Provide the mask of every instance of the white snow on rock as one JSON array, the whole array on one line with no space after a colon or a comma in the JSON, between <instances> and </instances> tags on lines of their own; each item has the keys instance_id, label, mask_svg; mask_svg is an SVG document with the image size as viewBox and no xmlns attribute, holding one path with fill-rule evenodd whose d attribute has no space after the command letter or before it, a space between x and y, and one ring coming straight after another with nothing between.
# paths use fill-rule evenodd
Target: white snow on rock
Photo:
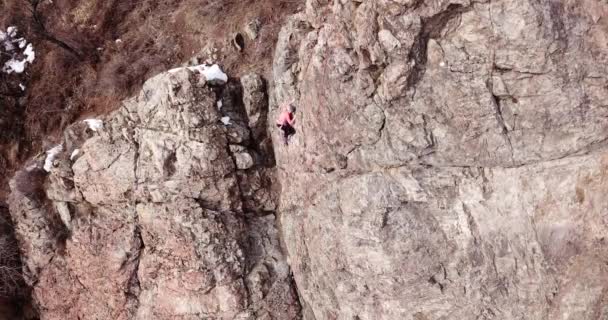
<instances>
[{"instance_id":1,"label":"white snow on rock","mask_svg":"<svg viewBox=\"0 0 608 320\"><path fill-rule=\"evenodd\" d=\"M16 37L18 31L16 27L12 26L7 28L7 33L0 31L0 54L10 57L3 65L1 71L8 74L16 73L18 74L24 72L28 64L32 64L35 59L35 52L31 43L28 44L27 40L22 37L18 38Z\"/></svg>"},{"instance_id":2,"label":"white snow on rock","mask_svg":"<svg viewBox=\"0 0 608 320\"><path fill-rule=\"evenodd\" d=\"M25 91L26 87L22 84L20 82L19 86L22 91Z\"/></svg>"},{"instance_id":3,"label":"white snow on rock","mask_svg":"<svg viewBox=\"0 0 608 320\"><path fill-rule=\"evenodd\" d=\"M30 44L32 43L28 44L24 52L24 54L26 57L26 61L32 64L35 59L35 52L34 52L32 44Z\"/></svg>"},{"instance_id":4,"label":"white snow on rock","mask_svg":"<svg viewBox=\"0 0 608 320\"><path fill-rule=\"evenodd\" d=\"M97 131L103 128L103 121L98 119L86 119L82 121L85 122L92 131Z\"/></svg>"},{"instance_id":5,"label":"white snow on rock","mask_svg":"<svg viewBox=\"0 0 608 320\"><path fill-rule=\"evenodd\" d=\"M221 109L223 105L222 101L220 100L217 101L217 106L218 110L222 110Z\"/></svg>"},{"instance_id":6,"label":"white snow on rock","mask_svg":"<svg viewBox=\"0 0 608 320\"><path fill-rule=\"evenodd\" d=\"M63 150L63 146L64 145L60 144L47 151L47 155L45 160L44 167L43 167L45 171L50 172L52 167L53 167L53 163L58 154L60 154Z\"/></svg>"},{"instance_id":7,"label":"white snow on rock","mask_svg":"<svg viewBox=\"0 0 608 320\"><path fill-rule=\"evenodd\" d=\"M202 65L198 67L201 67L201 72L205 77L207 81L213 84L215 83L222 84L226 83L228 79L227 75L223 72L217 64L213 64L215 65L209 66Z\"/></svg>"},{"instance_id":8,"label":"white snow on rock","mask_svg":"<svg viewBox=\"0 0 608 320\"><path fill-rule=\"evenodd\" d=\"M186 69L186 68L187 67L176 67L178 68L174 68L167 71L170 73L174 73L184 69ZM191 69L190 70L192 69L188 68L187 69Z\"/></svg>"},{"instance_id":9,"label":"white snow on rock","mask_svg":"<svg viewBox=\"0 0 608 320\"><path fill-rule=\"evenodd\" d=\"M70 160L72 161L79 155L80 151L80 149L75 149L70 156Z\"/></svg>"},{"instance_id":10,"label":"white snow on rock","mask_svg":"<svg viewBox=\"0 0 608 320\"><path fill-rule=\"evenodd\" d=\"M223 117L220 119L223 124L225 125L229 125L230 123L230 117L226 116L224 117Z\"/></svg>"},{"instance_id":11,"label":"white snow on rock","mask_svg":"<svg viewBox=\"0 0 608 320\"><path fill-rule=\"evenodd\" d=\"M10 59L9 61L5 62L4 69L3 69L5 73L10 74L14 72L16 73L20 73L24 72L26 65L27 61L25 60L20 61L15 59Z\"/></svg>"},{"instance_id":12,"label":"white snow on rock","mask_svg":"<svg viewBox=\"0 0 608 320\"><path fill-rule=\"evenodd\" d=\"M17 31L17 28L14 26L9 26L7 29L7 33L8 37L12 37L11 38L15 36Z\"/></svg>"},{"instance_id":13,"label":"white snow on rock","mask_svg":"<svg viewBox=\"0 0 608 320\"><path fill-rule=\"evenodd\" d=\"M208 83L212 85L220 85L224 84L228 81L228 77L221 69L216 63L210 66L202 64L204 65L200 65L188 67L180 67L168 70L170 71L167 72L172 73L185 69L185 68L191 71L197 71L203 75Z\"/></svg>"}]
</instances>

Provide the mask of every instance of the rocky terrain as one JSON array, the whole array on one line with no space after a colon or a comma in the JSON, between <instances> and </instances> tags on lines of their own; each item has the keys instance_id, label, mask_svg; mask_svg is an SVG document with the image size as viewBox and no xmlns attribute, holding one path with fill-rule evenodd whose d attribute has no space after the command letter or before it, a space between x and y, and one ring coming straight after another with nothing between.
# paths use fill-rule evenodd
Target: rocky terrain
<instances>
[{"instance_id":1,"label":"rocky terrain","mask_svg":"<svg viewBox=\"0 0 608 320\"><path fill-rule=\"evenodd\" d=\"M241 83L228 85L216 93L201 75L185 68L154 77L145 83L140 95L124 102L121 108L109 116L102 129L94 131L77 124L67 129L63 142L64 150L55 160L46 184L46 202L25 192L20 184L40 169L29 167L17 173L9 202L21 245L26 275L42 318L50 319L296 319L299 314L299 306L286 261L281 252L274 216L275 200L268 187L272 175L249 139L249 119L266 108L263 82L256 74L243 77ZM230 116L232 123L227 127L219 119L224 115ZM230 100L241 95L235 88L242 88L242 100Z\"/></svg>"},{"instance_id":2,"label":"rocky terrain","mask_svg":"<svg viewBox=\"0 0 608 320\"><path fill-rule=\"evenodd\" d=\"M310 319L600 319L608 318L608 276L606 240L608 233L608 147L608 68L608 5L598 1L375 1L308 1L305 13L294 16L280 34L273 70L276 100L298 99L300 107L298 134L290 148L276 148L278 172L282 183L280 210L282 232L306 317Z\"/></svg>"},{"instance_id":3,"label":"rocky terrain","mask_svg":"<svg viewBox=\"0 0 608 320\"><path fill-rule=\"evenodd\" d=\"M210 81L195 68L180 68L162 72L146 81L138 93L116 105L116 110L101 116L102 128L75 121L52 143L63 145L48 174L43 170L44 154L21 163L10 183L8 205L20 249L24 279L31 290L31 303L39 319L403 319L420 320L481 319L596 320L608 318L608 131L608 3L596 0L428 0L306 1L299 13L285 16L269 66L239 67L228 81ZM296 100L296 136L284 147L273 124L282 102Z\"/></svg>"}]
</instances>

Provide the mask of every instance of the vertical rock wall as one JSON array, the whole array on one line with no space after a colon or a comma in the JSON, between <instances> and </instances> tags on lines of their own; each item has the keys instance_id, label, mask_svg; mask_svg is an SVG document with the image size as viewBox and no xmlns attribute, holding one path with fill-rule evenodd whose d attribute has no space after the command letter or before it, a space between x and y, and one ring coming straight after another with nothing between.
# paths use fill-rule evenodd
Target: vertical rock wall
<instances>
[{"instance_id":1,"label":"vertical rock wall","mask_svg":"<svg viewBox=\"0 0 608 320\"><path fill-rule=\"evenodd\" d=\"M600 1L463 0L411 1L329 1L307 0L306 12L292 17L280 34L274 64L275 101L298 100L297 133L289 147L275 146L281 190L281 229L307 319L600 319L607 317L608 252L605 247L607 231L608 131L608 46L608 5Z\"/></svg>"}]
</instances>

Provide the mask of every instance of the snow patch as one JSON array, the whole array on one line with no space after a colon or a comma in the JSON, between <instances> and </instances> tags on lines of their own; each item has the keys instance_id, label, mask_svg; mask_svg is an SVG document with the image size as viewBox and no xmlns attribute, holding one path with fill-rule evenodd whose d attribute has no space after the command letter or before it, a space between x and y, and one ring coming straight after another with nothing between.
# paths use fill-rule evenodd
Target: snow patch
<instances>
[{"instance_id":1,"label":"snow patch","mask_svg":"<svg viewBox=\"0 0 608 320\"><path fill-rule=\"evenodd\" d=\"M7 29L7 35L10 37L14 37L16 35L17 29L15 26L9 26Z\"/></svg>"},{"instance_id":2,"label":"snow patch","mask_svg":"<svg viewBox=\"0 0 608 320\"><path fill-rule=\"evenodd\" d=\"M219 120L225 125L230 125L230 119L231 121L230 117L226 116L224 117L223 117Z\"/></svg>"},{"instance_id":3,"label":"snow patch","mask_svg":"<svg viewBox=\"0 0 608 320\"><path fill-rule=\"evenodd\" d=\"M186 68L187 67L179 67L175 68L168 70L168 73L173 73L177 72ZM188 70L189 69L190 71L190 68L187 68Z\"/></svg>"},{"instance_id":4,"label":"snow patch","mask_svg":"<svg viewBox=\"0 0 608 320\"><path fill-rule=\"evenodd\" d=\"M3 69L5 73L10 74L14 72L17 73L23 73L25 69L27 60L20 61L15 59L10 59L9 61L5 62L4 69Z\"/></svg>"},{"instance_id":5,"label":"snow patch","mask_svg":"<svg viewBox=\"0 0 608 320\"><path fill-rule=\"evenodd\" d=\"M208 82L212 83L216 82L221 84L226 83L228 79L227 75L223 72L217 64L213 64L215 65L209 66L203 65L199 66L202 74L203 74Z\"/></svg>"},{"instance_id":6,"label":"snow patch","mask_svg":"<svg viewBox=\"0 0 608 320\"><path fill-rule=\"evenodd\" d=\"M45 160L44 167L43 167L45 171L50 172L52 167L53 167L53 163L58 154L60 154L63 150L63 146L64 145L60 144L47 151L47 155Z\"/></svg>"},{"instance_id":7,"label":"snow patch","mask_svg":"<svg viewBox=\"0 0 608 320\"><path fill-rule=\"evenodd\" d=\"M26 87L22 84L20 82L19 87L22 91L25 91Z\"/></svg>"},{"instance_id":8,"label":"snow patch","mask_svg":"<svg viewBox=\"0 0 608 320\"><path fill-rule=\"evenodd\" d=\"M3 48L5 52L0 51L4 55L10 57L4 64L1 71L8 74L16 73L19 74L24 72L28 64L32 64L35 59L35 52L32 44L27 42L27 40L22 37L16 38L18 31L16 27L10 25L5 32L0 31L0 50Z\"/></svg>"},{"instance_id":9,"label":"snow patch","mask_svg":"<svg viewBox=\"0 0 608 320\"><path fill-rule=\"evenodd\" d=\"M70 156L70 160L73 161L80 153L80 149L75 149Z\"/></svg>"},{"instance_id":10,"label":"snow patch","mask_svg":"<svg viewBox=\"0 0 608 320\"><path fill-rule=\"evenodd\" d=\"M97 131L102 129L103 127L103 121L98 119L87 119L82 121L85 122L92 131Z\"/></svg>"},{"instance_id":11,"label":"snow patch","mask_svg":"<svg viewBox=\"0 0 608 320\"><path fill-rule=\"evenodd\" d=\"M205 78L207 82L208 82L212 85L220 85L225 84L228 80L228 76L222 71L220 67L216 64L210 65L212 66L202 64L204 65L200 65L188 67L180 67L171 69L167 72L174 73L184 69L187 69L191 71L197 71L202 74Z\"/></svg>"},{"instance_id":12,"label":"snow patch","mask_svg":"<svg viewBox=\"0 0 608 320\"><path fill-rule=\"evenodd\" d=\"M220 100L217 101L217 106L218 110L222 110L221 109L223 105L222 101Z\"/></svg>"},{"instance_id":13,"label":"snow patch","mask_svg":"<svg viewBox=\"0 0 608 320\"><path fill-rule=\"evenodd\" d=\"M32 44L28 44L24 52L24 54L26 57L26 61L32 64L35 59L35 52L34 52Z\"/></svg>"}]
</instances>

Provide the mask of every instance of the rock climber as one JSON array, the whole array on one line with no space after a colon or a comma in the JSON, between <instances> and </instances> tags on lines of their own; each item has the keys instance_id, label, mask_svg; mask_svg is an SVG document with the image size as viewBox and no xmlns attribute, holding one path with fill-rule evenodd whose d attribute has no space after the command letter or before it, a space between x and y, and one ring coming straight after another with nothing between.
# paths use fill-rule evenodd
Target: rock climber
<instances>
[{"instance_id":1,"label":"rock climber","mask_svg":"<svg viewBox=\"0 0 608 320\"><path fill-rule=\"evenodd\" d=\"M294 101L287 103L283 104L282 108L283 110L280 115L276 122L277 126L282 130L283 136L283 141L285 145L288 145L288 142L291 136L296 133L295 127L294 129L296 108L294 105Z\"/></svg>"}]
</instances>

